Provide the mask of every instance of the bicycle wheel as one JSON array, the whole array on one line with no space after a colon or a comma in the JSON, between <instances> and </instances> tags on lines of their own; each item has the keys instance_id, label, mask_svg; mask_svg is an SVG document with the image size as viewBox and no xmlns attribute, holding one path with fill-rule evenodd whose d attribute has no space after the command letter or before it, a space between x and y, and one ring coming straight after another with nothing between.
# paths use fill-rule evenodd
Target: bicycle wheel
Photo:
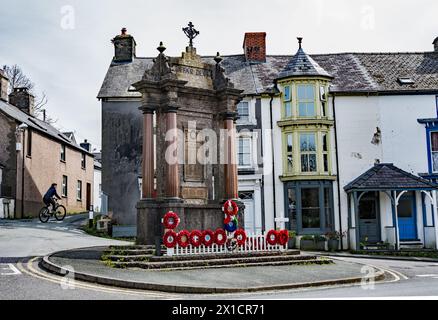
<instances>
[{"instance_id":1,"label":"bicycle wheel","mask_svg":"<svg viewBox=\"0 0 438 320\"><path fill-rule=\"evenodd\" d=\"M57 221L61 221L64 220L64 219L66 215L66 208L64 206L60 205L61 206L58 206L55 213L55 217Z\"/></svg>"},{"instance_id":2,"label":"bicycle wheel","mask_svg":"<svg viewBox=\"0 0 438 320\"><path fill-rule=\"evenodd\" d=\"M49 221L50 217L49 209L47 207L43 207L40 211L39 214L39 220L43 223L47 223Z\"/></svg>"}]
</instances>

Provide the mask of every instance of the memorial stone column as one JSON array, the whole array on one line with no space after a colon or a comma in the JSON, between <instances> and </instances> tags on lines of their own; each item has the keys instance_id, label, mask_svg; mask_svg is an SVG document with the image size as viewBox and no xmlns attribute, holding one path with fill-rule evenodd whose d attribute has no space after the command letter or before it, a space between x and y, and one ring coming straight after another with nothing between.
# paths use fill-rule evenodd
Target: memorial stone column
<instances>
[{"instance_id":1,"label":"memorial stone column","mask_svg":"<svg viewBox=\"0 0 438 320\"><path fill-rule=\"evenodd\" d=\"M225 161L226 159L225 168L225 194L227 199L238 199L238 176L236 156L236 131L235 127L236 113L232 112L228 112L225 114L224 127L227 130L225 142L225 150L226 154Z\"/></svg>"},{"instance_id":2,"label":"memorial stone column","mask_svg":"<svg viewBox=\"0 0 438 320\"><path fill-rule=\"evenodd\" d=\"M154 164L155 162L154 132L153 123L153 118L154 110L143 108L143 148L142 171L142 199L152 199L154 196L155 172Z\"/></svg>"},{"instance_id":3,"label":"memorial stone column","mask_svg":"<svg viewBox=\"0 0 438 320\"><path fill-rule=\"evenodd\" d=\"M166 135L167 139L166 160L167 169L166 184L166 198L173 199L179 199L179 174L178 151L178 139L177 116L178 107L169 107L166 111L166 128L167 130Z\"/></svg>"}]
</instances>

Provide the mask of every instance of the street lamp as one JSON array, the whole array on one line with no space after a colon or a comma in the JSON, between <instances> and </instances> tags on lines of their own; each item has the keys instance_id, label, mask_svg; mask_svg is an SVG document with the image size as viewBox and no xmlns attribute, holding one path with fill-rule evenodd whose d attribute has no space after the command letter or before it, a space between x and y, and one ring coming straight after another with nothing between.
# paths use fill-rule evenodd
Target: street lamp
<instances>
[{"instance_id":1,"label":"street lamp","mask_svg":"<svg viewBox=\"0 0 438 320\"><path fill-rule=\"evenodd\" d=\"M16 133L17 141L21 132L22 134L22 143L16 143L16 152L21 151L22 153L22 171L21 176L22 180L21 191L21 218L23 218L24 212L24 174L25 158L24 154L25 138L24 133L25 135L25 131L28 127L28 125L24 123L21 123L16 129ZM18 161L18 156L17 159Z\"/></svg>"}]
</instances>

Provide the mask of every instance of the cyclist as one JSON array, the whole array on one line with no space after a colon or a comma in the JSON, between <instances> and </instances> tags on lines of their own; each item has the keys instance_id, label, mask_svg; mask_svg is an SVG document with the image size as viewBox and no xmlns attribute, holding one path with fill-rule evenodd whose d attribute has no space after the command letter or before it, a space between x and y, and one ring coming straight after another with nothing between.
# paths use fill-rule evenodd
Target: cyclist
<instances>
[{"instance_id":1,"label":"cyclist","mask_svg":"<svg viewBox=\"0 0 438 320\"><path fill-rule=\"evenodd\" d=\"M55 211L56 207L56 203L54 199L52 198L56 197L59 200L61 200L61 198L57 193L56 189L57 185L56 183L53 183L44 196L43 199L44 204L48 206L52 205L52 212Z\"/></svg>"}]
</instances>

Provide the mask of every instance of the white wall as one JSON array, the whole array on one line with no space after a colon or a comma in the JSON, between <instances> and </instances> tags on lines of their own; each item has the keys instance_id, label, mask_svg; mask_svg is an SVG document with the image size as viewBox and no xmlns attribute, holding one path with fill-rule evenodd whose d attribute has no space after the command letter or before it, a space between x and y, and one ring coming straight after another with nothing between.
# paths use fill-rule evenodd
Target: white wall
<instances>
[{"instance_id":1,"label":"white wall","mask_svg":"<svg viewBox=\"0 0 438 320\"><path fill-rule=\"evenodd\" d=\"M391 163L400 168L415 175L428 172L426 133L424 125L417 123L418 118L436 118L435 95L404 95L404 96L336 97L335 101L336 109L338 137L339 163L340 171L339 176L342 190L341 199L343 226L347 226L348 217L347 196L343 189L347 184L372 167L377 159L382 163ZM380 194L382 240L385 240L385 226L392 225L390 202L386 195ZM423 239L423 228L422 209L419 201L417 205L418 217L418 238ZM371 143L377 126L381 131L381 143L376 145Z\"/></svg>"},{"instance_id":2,"label":"white wall","mask_svg":"<svg viewBox=\"0 0 438 320\"><path fill-rule=\"evenodd\" d=\"M95 168L94 171L94 184L93 188L94 188L93 192L94 198L94 211L96 212L100 212L102 207L101 198L99 187L100 184L101 186L101 170Z\"/></svg>"}]
</instances>

